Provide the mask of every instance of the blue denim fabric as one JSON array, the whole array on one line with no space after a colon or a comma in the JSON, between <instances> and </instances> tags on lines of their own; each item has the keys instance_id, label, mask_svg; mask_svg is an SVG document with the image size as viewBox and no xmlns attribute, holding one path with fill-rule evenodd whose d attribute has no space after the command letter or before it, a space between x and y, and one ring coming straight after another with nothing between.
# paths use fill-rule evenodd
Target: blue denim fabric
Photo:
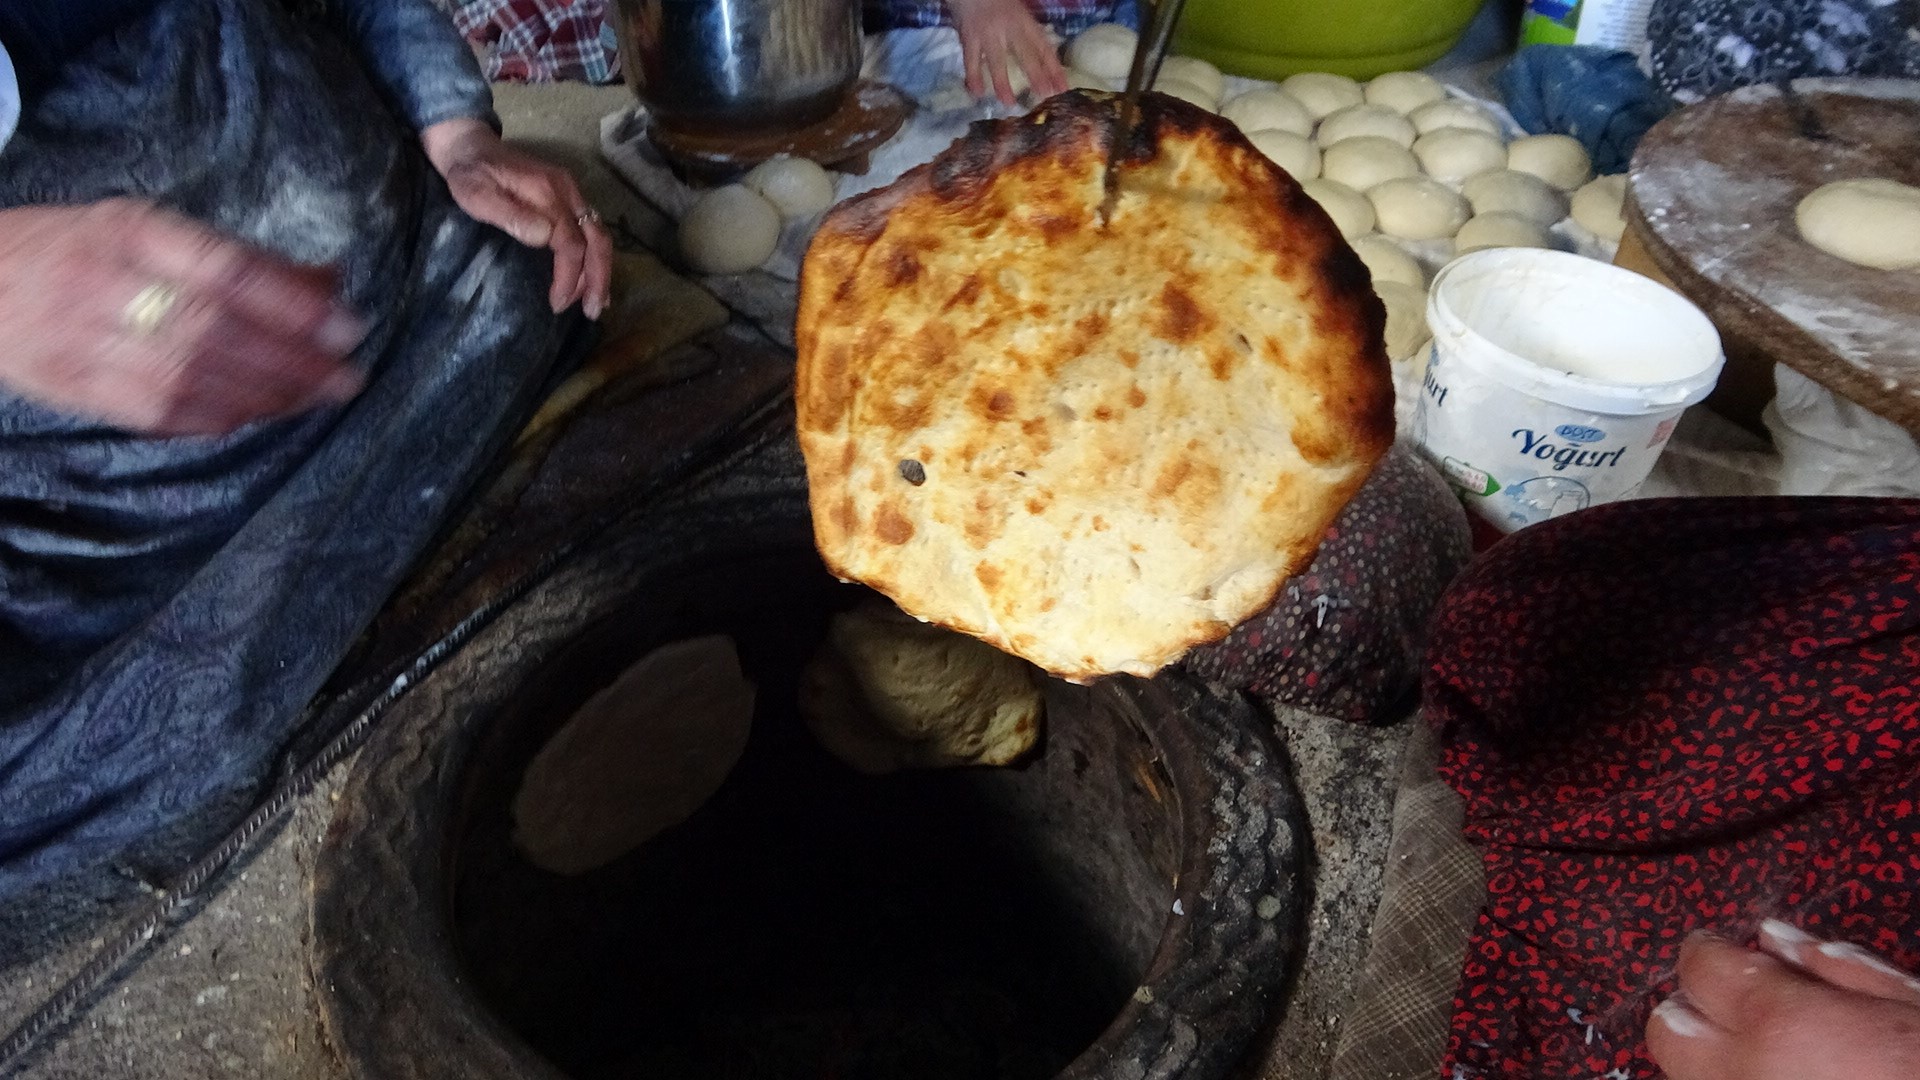
<instances>
[{"instance_id":1,"label":"blue denim fabric","mask_svg":"<svg viewBox=\"0 0 1920 1080\"><path fill-rule=\"evenodd\" d=\"M1582 142L1600 174L1624 171L1640 138L1670 109L1671 103L1639 69L1632 53L1587 46L1536 45L1523 49L1500 72L1495 80L1510 112L1523 129L1536 134L1554 132L1570 135Z\"/></svg>"}]
</instances>

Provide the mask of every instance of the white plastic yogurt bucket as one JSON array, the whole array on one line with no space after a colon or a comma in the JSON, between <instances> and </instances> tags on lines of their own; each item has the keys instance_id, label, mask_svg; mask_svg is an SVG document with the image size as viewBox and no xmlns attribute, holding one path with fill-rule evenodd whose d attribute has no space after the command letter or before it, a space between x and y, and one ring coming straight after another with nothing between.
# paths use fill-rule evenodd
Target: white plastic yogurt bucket
<instances>
[{"instance_id":1,"label":"white plastic yogurt bucket","mask_svg":"<svg viewBox=\"0 0 1920 1080\"><path fill-rule=\"evenodd\" d=\"M1436 274L1427 303L1433 342L1412 429L1416 439L1473 512L1504 532L1626 496L1647 477L1684 409L1708 396L1723 366L1720 338L1708 318L1679 294L1639 274L1580 256L1541 249L1507 248L1469 253Z\"/></svg>"}]
</instances>

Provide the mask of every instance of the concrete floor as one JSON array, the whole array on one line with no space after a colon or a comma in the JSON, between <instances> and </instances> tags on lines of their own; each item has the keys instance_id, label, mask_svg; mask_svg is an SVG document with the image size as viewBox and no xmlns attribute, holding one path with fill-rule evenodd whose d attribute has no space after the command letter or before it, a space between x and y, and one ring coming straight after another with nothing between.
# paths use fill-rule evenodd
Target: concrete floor
<instances>
[{"instance_id":1,"label":"concrete floor","mask_svg":"<svg viewBox=\"0 0 1920 1080\"><path fill-rule=\"evenodd\" d=\"M42 1043L19 1076L177 1080L224 1075L330 1080L344 1074L326 1046L306 961L311 871L340 771L299 803L283 830L188 920L155 936L133 968ZM1376 731L1297 714L1280 718L1311 817L1316 871L1306 960L1287 1014L1252 1073L1269 1079L1322 1076L1357 972L1378 895L1399 760L1408 725ZM577 170L594 205L642 244L660 241L665 222L599 163L598 119L628 101L625 88L501 86L497 101L510 136ZM98 947L96 940L81 940L0 976L0 1022L10 1028Z\"/></svg>"}]
</instances>

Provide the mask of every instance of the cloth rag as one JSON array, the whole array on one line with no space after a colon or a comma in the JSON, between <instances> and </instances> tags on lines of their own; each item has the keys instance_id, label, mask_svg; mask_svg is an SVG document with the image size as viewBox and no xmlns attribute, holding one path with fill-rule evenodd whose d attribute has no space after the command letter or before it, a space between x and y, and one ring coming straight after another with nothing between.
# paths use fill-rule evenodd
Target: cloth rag
<instances>
[{"instance_id":1,"label":"cloth rag","mask_svg":"<svg viewBox=\"0 0 1920 1080\"><path fill-rule=\"evenodd\" d=\"M1640 138L1671 109L1668 100L1640 69L1633 53L1588 46L1536 45L1523 48L1495 77L1496 85L1514 119L1530 134L1561 133L1579 140L1590 154L1597 172L1602 175L1624 171Z\"/></svg>"}]
</instances>

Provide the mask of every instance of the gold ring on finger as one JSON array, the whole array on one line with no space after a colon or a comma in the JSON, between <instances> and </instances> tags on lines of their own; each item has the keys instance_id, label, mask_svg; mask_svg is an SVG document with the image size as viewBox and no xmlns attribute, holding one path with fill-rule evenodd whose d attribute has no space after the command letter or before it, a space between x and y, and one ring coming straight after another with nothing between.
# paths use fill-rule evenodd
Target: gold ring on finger
<instances>
[{"instance_id":1,"label":"gold ring on finger","mask_svg":"<svg viewBox=\"0 0 1920 1080\"><path fill-rule=\"evenodd\" d=\"M149 336L156 332L179 300L182 291L176 286L160 282L146 285L127 303L122 312L122 324L132 333L138 336Z\"/></svg>"}]
</instances>

